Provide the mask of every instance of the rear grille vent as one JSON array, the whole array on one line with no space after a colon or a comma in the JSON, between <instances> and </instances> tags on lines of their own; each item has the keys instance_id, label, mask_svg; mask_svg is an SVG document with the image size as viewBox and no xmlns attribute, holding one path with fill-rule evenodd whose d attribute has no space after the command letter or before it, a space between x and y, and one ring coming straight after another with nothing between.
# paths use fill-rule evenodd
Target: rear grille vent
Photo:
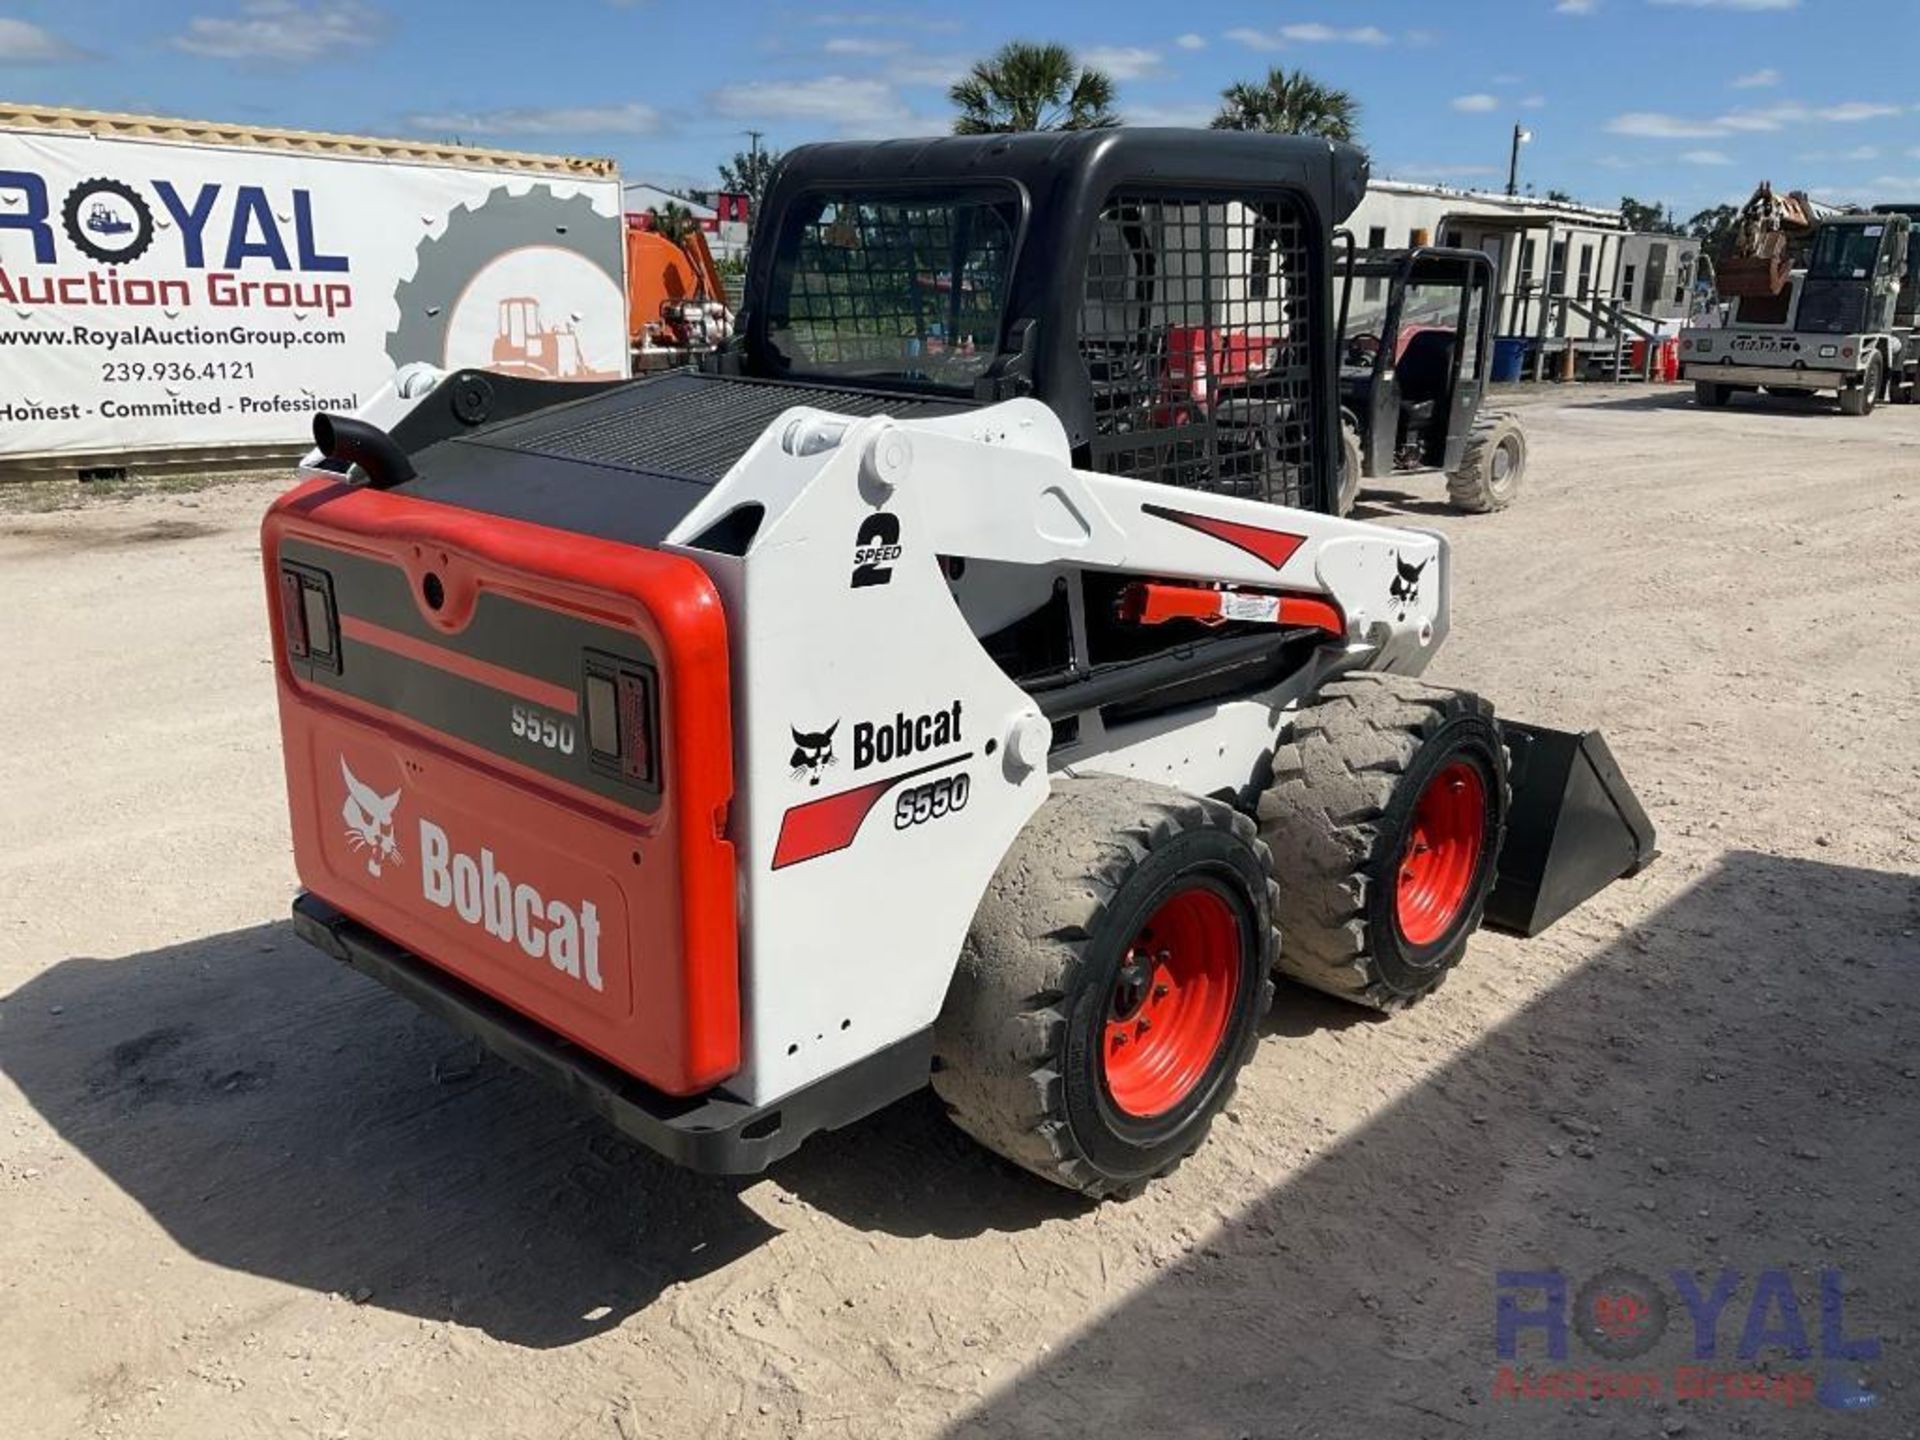
<instances>
[{"instance_id":1,"label":"rear grille vent","mask_svg":"<svg viewBox=\"0 0 1920 1440\"><path fill-rule=\"evenodd\" d=\"M717 376L682 371L634 382L583 401L510 422L472 436L469 442L524 453L680 478L710 485L721 479L780 413L793 406L808 406L860 418L886 413L899 418L923 418L967 408L958 403Z\"/></svg>"}]
</instances>

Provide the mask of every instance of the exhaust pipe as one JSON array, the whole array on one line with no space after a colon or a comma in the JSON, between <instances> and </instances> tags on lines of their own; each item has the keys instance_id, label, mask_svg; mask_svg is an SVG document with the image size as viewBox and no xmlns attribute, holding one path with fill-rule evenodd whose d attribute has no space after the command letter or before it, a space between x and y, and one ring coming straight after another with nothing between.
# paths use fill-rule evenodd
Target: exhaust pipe
<instances>
[{"instance_id":1,"label":"exhaust pipe","mask_svg":"<svg viewBox=\"0 0 1920 1440\"><path fill-rule=\"evenodd\" d=\"M407 455L388 433L363 420L320 412L313 419L313 434L316 447L325 458L357 465L366 475L370 488L383 490L411 480L416 473Z\"/></svg>"}]
</instances>

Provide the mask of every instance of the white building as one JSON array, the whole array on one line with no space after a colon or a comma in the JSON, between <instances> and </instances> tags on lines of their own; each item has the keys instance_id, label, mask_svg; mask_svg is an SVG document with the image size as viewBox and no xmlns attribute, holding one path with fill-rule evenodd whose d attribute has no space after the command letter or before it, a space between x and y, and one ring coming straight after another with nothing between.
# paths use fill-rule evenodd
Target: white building
<instances>
[{"instance_id":1,"label":"white building","mask_svg":"<svg viewBox=\"0 0 1920 1440\"><path fill-rule=\"evenodd\" d=\"M1622 245L1630 239L1619 211L1572 203L1376 178L1346 226L1361 248L1402 247L1424 243L1481 249L1493 260L1496 276L1496 335L1585 339L1595 334L1612 300L1620 294Z\"/></svg>"},{"instance_id":2,"label":"white building","mask_svg":"<svg viewBox=\"0 0 1920 1440\"><path fill-rule=\"evenodd\" d=\"M723 192L715 194L716 206L640 180L623 184L623 207L628 214L638 214L662 210L669 205L676 205L688 210L707 237L708 244L716 260L744 259L748 235L748 211L746 195Z\"/></svg>"}]
</instances>

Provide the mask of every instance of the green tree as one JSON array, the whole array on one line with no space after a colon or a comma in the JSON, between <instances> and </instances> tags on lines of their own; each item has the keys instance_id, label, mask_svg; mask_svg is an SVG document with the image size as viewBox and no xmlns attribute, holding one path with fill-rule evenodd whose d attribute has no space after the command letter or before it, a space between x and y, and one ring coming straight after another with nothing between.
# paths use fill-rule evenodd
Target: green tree
<instances>
[{"instance_id":1,"label":"green tree","mask_svg":"<svg viewBox=\"0 0 1920 1440\"><path fill-rule=\"evenodd\" d=\"M1256 83L1238 82L1222 90L1222 107L1210 123L1213 129L1308 135L1346 141L1355 138L1360 106L1348 92L1321 84L1302 70L1288 71L1283 67L1272 67L1264 80Z\"/></svg>"},{"instance_id":2,"label":"green tree","mask_svg":"<svg viewBox=\"0 0 1920 1440\"><path fill-rule=\"evenodd\" d=\"M677 246L683 243L697 223L690 209L676 202L669 203L652 211L654 229L665 238Z\"/></svg>"},{"instance_id":3,"label":"green tree","mask_svg":"<svg viewBox=\"0 0 1920 1440\"><path fill-rule=\"evenodd\" d=\"M782 157L782 152L769 148L736 152L730 161L722 161L718 167L722 190L735 193L744 193L750 197L750 214L757 216L765 188Z\"/></svg>"},{"instance_id":4,"label":"green tree","mask_svg":"<svg viewBox=\"0 0 1920 1440\"><path fill-rule=\"evenodd\" d=\"M1724 255L1731 246L1736 225L1741 212L1739 207L1723 204L1696 213L1686 223L1685 233L1701 242L1703 249L1714 256Z\"/></svg>"},{"instance_id":5,"label":"green tree","mask_svg":"<svg viewBox=\"0 0 1920 1440\"><path fill-rule=\"evenodd\" d=\"M1120 119L1113 111L1114 83L1104 72L1079 65L1072 53L1062 45L1014 41L973 66L969 73L950 87L949 98L960 112L954 120L953 132L964 135L1049 130L1081 130L1117 125Z\"/></svg>"},{"instance_id":6,"label":"green tree","mask_svg":"<svg viewBox=\"0 0 1920 1440\"><path fill-rule=\"evenodd\" d=\"M1660 202L1647 203L1630 196L1622 196L1619 207L1625 224L1630 233L1680 234L1684 233L1675 216Z\"/></svg>"}]
</instances>

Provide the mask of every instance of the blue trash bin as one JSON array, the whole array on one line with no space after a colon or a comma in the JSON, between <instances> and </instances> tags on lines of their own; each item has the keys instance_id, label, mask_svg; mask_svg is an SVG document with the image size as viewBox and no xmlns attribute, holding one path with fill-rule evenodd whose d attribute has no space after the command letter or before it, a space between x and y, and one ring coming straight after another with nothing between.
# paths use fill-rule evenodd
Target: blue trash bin
<instances>
[{"instance_id":1,"label":"blue trash bin","mask_svg":"<svg viewBox=\"0 0 1920 1440\"><path fill-rule=\"evenodd\" d=\"M1522 379L1525 360L1530 341L1524 337L1502 337L1495 339L1491 371L1491 379L1497 383L1514 383Z\"/></svg>"}]
</instances>

